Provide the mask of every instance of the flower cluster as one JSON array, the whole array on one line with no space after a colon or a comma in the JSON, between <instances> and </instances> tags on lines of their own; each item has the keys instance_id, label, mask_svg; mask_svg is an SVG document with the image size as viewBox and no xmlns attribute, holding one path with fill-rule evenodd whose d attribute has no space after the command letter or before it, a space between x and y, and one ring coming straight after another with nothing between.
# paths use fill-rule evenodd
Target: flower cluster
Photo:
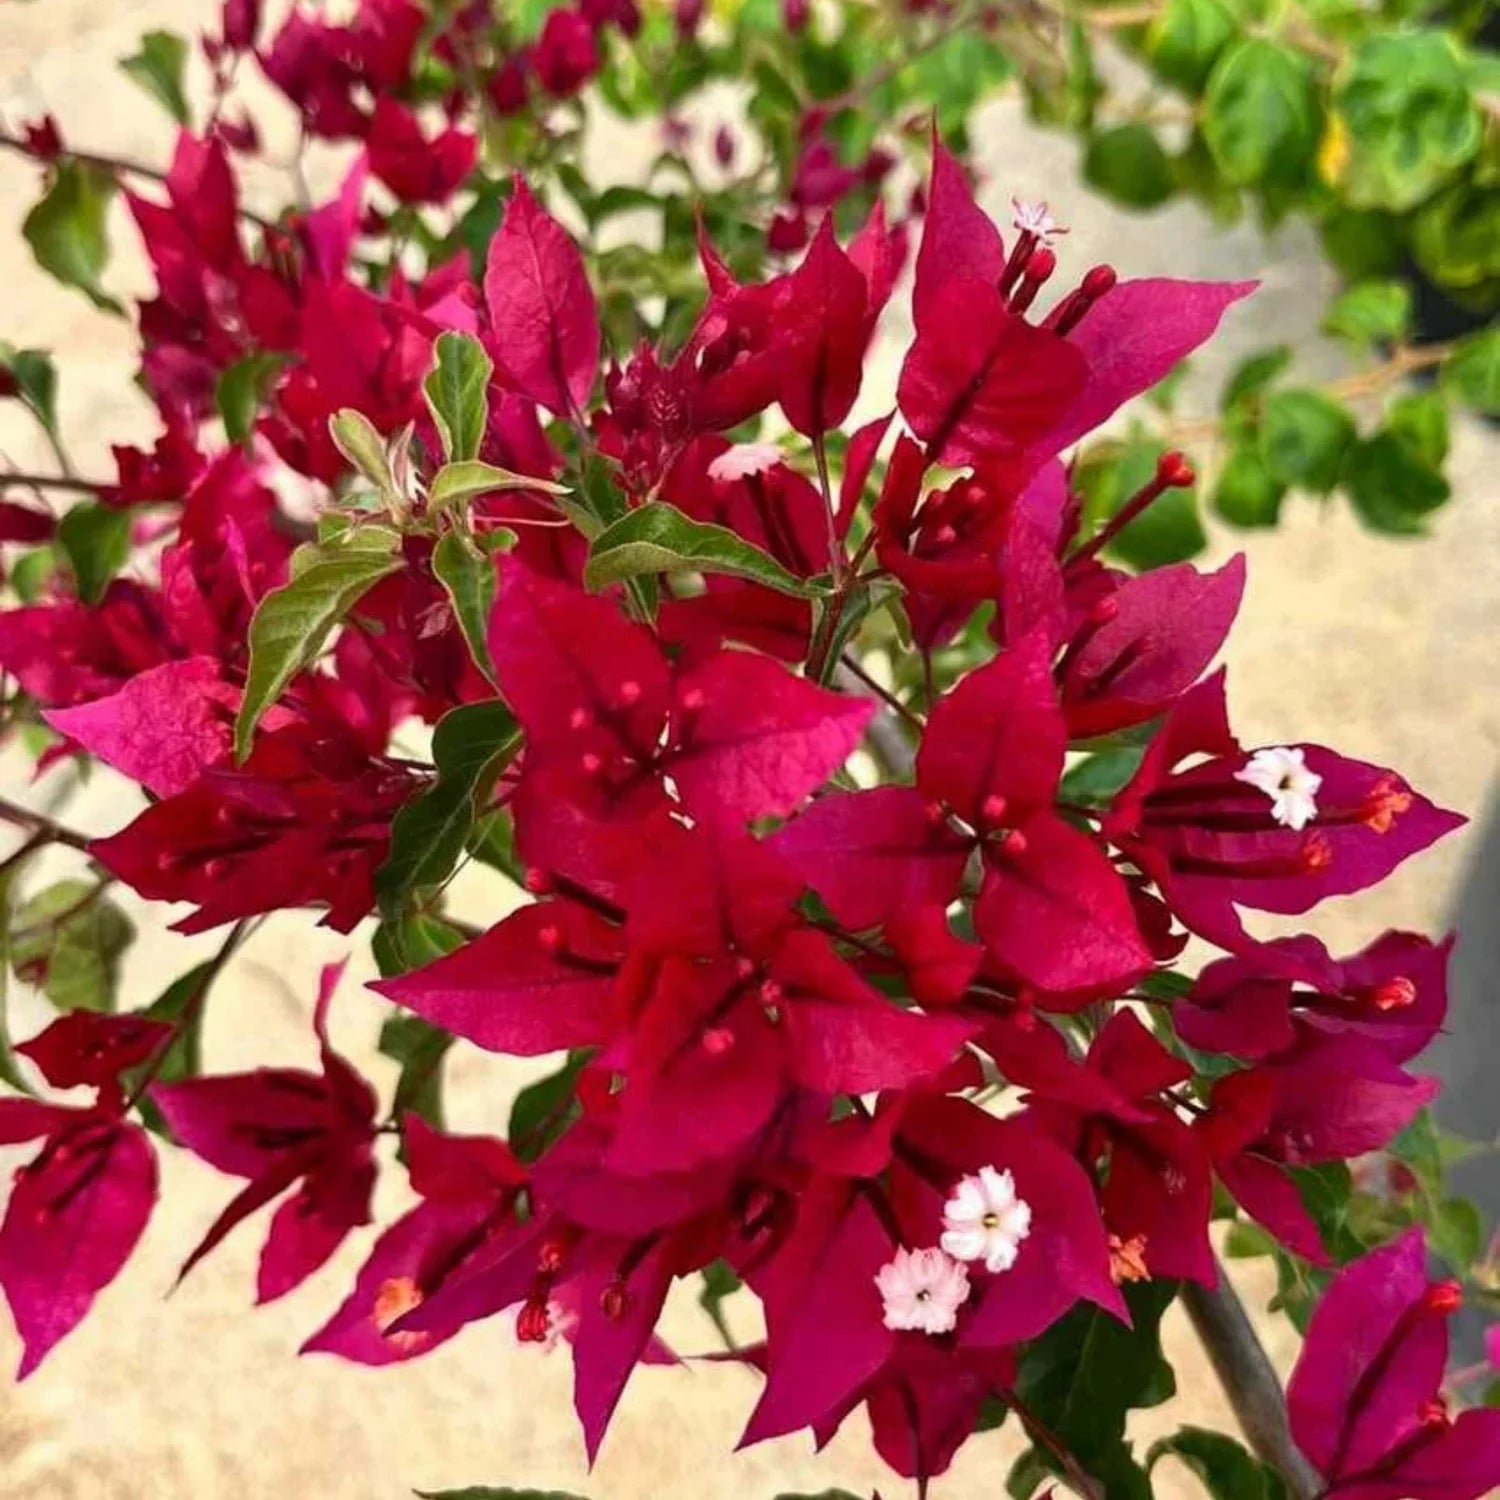
<instances>
[{"instance_id":1,"label":"flower cluster","mask_svg":"<svg viewBox=\"0 0 1500 1500\"><path fill-rule=\"evenodd\" d=\"M197 970L154 1014L67 1013L18 1049L52 1088L92 1088L92 1105L0 1100L0 1142L38 1141L0 1226L0 1281L34 1368L122 1267L156 1198L154 1130L242 1184L182 1270L273 1204L256 1282L261 1302L296 1288L369 1220L376 1173L405 1171L418 1202L376 1236L351 1292L304 1347L373 1366L417 1358L477 1320L501 1319L522 1343L571 1345L579 1419L592 1457L637 1364L677 1360L655 1332L673 1284L707 1270L751 1289L765 1336L734 1354L764 1377L743 1441L809 1429L821 1442L863 1406L883 1458L924 1486L999 1406L1048 1441L1017 1393L1038 1343L1093 1310L1123 1332L1143 1320L1143 1290L1219 1281L1208 1229L1215 1213L1254 1223L1304 1268L1345 1258L1303 1199L1304 1170L1381 1151L1418 1117L1436 1085L1407 1066L1443 1024L1446 945L1397 931L1342 959L1308 936L1257 940L1243 912L1295 913L1371 886L1460 823L1392 771L1311 743L1246 748L1231 732L1220 653L1245 584L1242 563L1129 574L1110 561L1120 531L1194 474L1174 452L1103 525L1086 525L1066 454L1200 345L1251 285L1125 279L1098 265L1058 293L1057 224L1044 206L1018 205L1010 242L977 206L962 167L936 140L894 412L850 429L877 323L902 273L908 238L877 209L844 244L825 215L791 270L743 281L702 234L703 307L680 341L607 349L586 265L572 239L517 179L475 285L464 260L370 282L359 268L372 174L407 204L446 198L476 149L459 125L430 140L396 100L421 14L398 0L336 27L293 13L264 58L313 131L364 142L339 195L246 240L225 138L183 135L160 199L131 197L159 285L141 311L145 380L163 416L154 451L123 450L93 518L152 546L135 577L60 572L0 622L13 711L51 727L47 763L89 754L145 788L150 805L87 851L112 880L184 909L182 931L230 927L223 959L263 913L309 906L344 933L378 912L379 990L406 1028L402 1085L389 1110L326 1036L338 971L326 972L313 1017L319 1068L199 1075L187 1044L220 965ZM1345 1272L1317 1314L1291 1401L1296 1437L1333 1496L1466 1500L1500 1480L1500 1417L1435 1406L1448 1287L1428 1290L1416 1237ZM448 1134L439 1123L441 1057L452 1040L517 1057L569 1056L503 1138ZM489 86L567 94L591 73L597 33L634 26L633 4L555 9L531 50L505 55ZM530 899L477 935L444 919L442 887L464 852L512 876ZM214 452L202 421L244 362L258 360L258 414L243 441ZM455 70L493 64L461 7L437 48ZM431 765L395 753L392 732L415 718L435 725ZM291 522L276 491L295 481L318 500L315 528ZM1224 951L1194 980L1175 967L1190 935ZM224 49L250 45L253 7L230 7Z\"/></svg>"}]
</instances>

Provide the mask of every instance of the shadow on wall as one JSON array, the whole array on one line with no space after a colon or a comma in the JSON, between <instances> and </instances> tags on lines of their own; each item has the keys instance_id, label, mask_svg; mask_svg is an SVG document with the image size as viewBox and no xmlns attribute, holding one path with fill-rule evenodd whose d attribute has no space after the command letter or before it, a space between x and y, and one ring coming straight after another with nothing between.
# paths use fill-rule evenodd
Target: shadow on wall
<instances>
[{"instance_id":1,"label":"shadow on wall","mask_svg":"<svg viewBox=\"0 0 1500 1500\"><path fill-rule=\"evenodd\" d=\"M1473 839L1470 866L1461 884L1452 923L1460 935L1450 969L1450 1001L1448 1027L1422 1059L1443 1081L1445 1087L1434 1108L1441 1125L1467 1138L1500 1146L1500 783L1493 785L1483 827ZM1453 1168L1448 1179L1451 1192L1475 1199L1489 1225L1500 1221L1500 1152L1489 1151ZM1455 1362L1463 1366L1483 1359L1483 1331L1492 1317L1469 1307L1455 1325Z\"/></svg>"}]
</instances>

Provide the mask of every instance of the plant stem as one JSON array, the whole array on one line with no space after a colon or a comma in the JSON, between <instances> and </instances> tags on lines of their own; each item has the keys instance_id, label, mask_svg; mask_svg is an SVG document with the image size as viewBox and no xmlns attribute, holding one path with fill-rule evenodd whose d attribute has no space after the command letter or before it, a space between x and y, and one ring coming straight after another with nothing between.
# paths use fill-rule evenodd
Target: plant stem
<instances>
[{"instance_id":1,"label":"plant stem","mask_svg":"<svg viewBox=\"0 0 1500 1500\"><path fill-rule=\"evenodd\" d=\"M1180 1296L1190 1320L1211 1361L1247 1440L1258 1457L1277 1471L1285 1481L1292 1500L1314 1500L1324 1486L1292 1438L1282 1385L1222 1264L1217 1262L1218 1282L1214 1289L1184 1281Z\"/></svg>"},{"instance_id":2,"label":"plant stem","mask_svg":"<svg viewBox=\"0 0 1500 1500\"><path fill-rule=\"evenodd\" d=\"M64 147L55 154L58 159L69 161L117 176L126 174L163 184L168 180L167 172L135 161ZM37 155L24 140L0 131L0 147L44 164L51 158ZM264 230L276 229L276 223L242 206L237 206L237 214Z\"/></svg>"},{"instance_id":3,"label":"plant stem","mask_svg":"<svg viewBox=\"0 0 1500 1500\"><path fill-rule=\"evenodd\" d=\"M837 520L832 492L824 436L820 433L812 438L812 444L824 506L828 537L830 571L836 589L842 594L848 569L846 550L838 533Z\"/></svg>"},{"instance_id":4,"label":"plant stem","mask_svg":"<svg viewBox=\"0 0 1500 1500\"><path fill-rule=\"evenodd\" d=\"M0 486L18 485L41 490L49 489L80 493L98 494L113 487L102 481L87 480L72 476L41 475L22 472L7 472L0 475Z\"/></svg>"},{"instance_id":5,"label":"plant stem","mask_svg":"<svg viewBox=\"0 0 1500 1500\"><path fill-rule=\"evenodd\" d=\"M885 687L850 653L846 652L840 657L840 668L856 678L888 707L906 722L920 732L924 727L923 720L891 691Z\"/></svg>"},{"instance_id":6,"label":"plant stem","mask_svg":"<svg viewBox=\"0 0 1500 1500\"><path fill-rule=\"evenodd\" d=\"M1374 396L1411 374L1440 365L1453 351L1453 343L1434 343L1415 347L1407 346L1396 349L1387 360L1370 368L1325 384L1319 389L1334 400L1358 400ZM1218 418L1169 423L1167 432L1173 440L1185 443L1216 439L1223 425Z\"/></svg>"},{"instance_id":7,"label":"plant stem","mask_svg":"<svg viewBox=\"0 0 1500 1500\"><path fill-rule=\"evenodd\" d=\"M1057 1461L1071 1487L1086 1500L1103 1500L1103 1493L1099 1485L1083 1471L1078 1462L1057 1437L1042 1423L1014 1390L1007 1387L998 1393L1002 1401L1015 1413L1033 1442L1046 1449Z\"/></svg>"},{"instance_id":8,"label":"plant stem","mask_svg":"<svg viewBox=\"0 0 1500 1500\"><path fill-rule=\"evenodd\" d=\"M230 958L248 935L265 920L260 918L243 918L234 925L212 960L198 987L186 1003L171 1030L148 1060L124 1105L122 1113L127 1113L139 1102L160 1071L173 1047L186 1028L195 1022L210 990Z\"/></svg>"},{"instance_id":9,"label":"plant stem","mask_svg":"<svg viewBox=\"0 0 1500 1500\"><path fill-rule=\"evenodd\" d=\"M44 835L43 842L59 843L78 850L86 852L91 841L90 837L67 827L44 815L27 809L4 798L0 798L0 821L7 822L36 834Z\"/></svg>"},{"instance_id":10,"label":"plant stem","mask_svg":"<svg viewBox=\"0 0 1500 1500\"><path fill-rule=\"evenodd\" d=\"M865 734L877 761L889 776L903 779L911 773L916 754L892 713L881 711L872 718ZM853 694L861 694L870 679L861 672L856 672L852 659L846 655L841 660L834 677L834 686ZM913 723L921 723L912 716Z\"/></svg>"},{"instance_id":11,"label":"plant stem","mask_svg":"<svg viewBox=\"0 0 1500 1500\"><path fill-rule=\"evenodd\" d=\"M8 875L35 850L46 845L50 841L45 831L37 830L31 834L19 848L0 862L0 880Z\"/></svg>"}]
</instances>

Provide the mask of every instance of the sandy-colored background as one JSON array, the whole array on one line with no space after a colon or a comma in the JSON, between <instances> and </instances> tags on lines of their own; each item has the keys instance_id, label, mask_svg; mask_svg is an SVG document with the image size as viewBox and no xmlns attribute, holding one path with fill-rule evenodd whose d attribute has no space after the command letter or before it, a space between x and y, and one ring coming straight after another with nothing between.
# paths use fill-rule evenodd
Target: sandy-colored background
<instances>
[{"instance_id":1,"label":"sandy-colored background","mask_svg":"<svg viewBox=\"0 0 1500 1500\"><path fill-rule=\"evenodd\" d=\"M396 1500L412 1491L486 1482L560 1487L608 1500L687 1500L729 1494L764 1500L785 1490L903 1491L871 1456L860 1419L817 1461L799 1436L729 1458L730 1439L755 1397L752 1377L724 1366L636 1374L593 1476L586 1475L570 1407L568 1357L515 1348L497 1326L478 1326L426 1360L375 1373L294 1352L342 1295L370 1240L358 1235L323 1273L271 1309L250 1308L259 1225L246 1225L167 1302L174 1269L234 1188L198 1162L167 1155L161 1207L138 1253L87 1322L23 1388L0 1384L0 1500ZM1214 537L1214 560L1244 546L1252 562L1250 591L1229 656L1235 721L1249 743L1323 739L1355 755L1398 764L1441 802L1480 815L1491 793L1500 739L1500 516L1494 432L1461 420L1455 431L1455 502L1436 519L1431 540L1402 544L1365 536L1344 508L1295 499L1276 534ZM1061 246L1066 271L1108 258L1126 274L1261 275L1265 287L1202 360L1201 405L1240 351L1279 338L1297 343L1311 379L1338 372L1340 352L1308 336L1327 276L1308 235L1291 228L1269 243L1248 227L1220 233L1189 207L1137 220L1104 208L1078 185L1073 143L1031 130L1014 100L988 109L976 134L988 205L1000 216L1009 194L1048 198L1074 232ZM115 70L143 30L163 26L187 35L212 23L218 7L201 0L0 0L0 110L9 125L50 107L71 143L163 164L172 138L161 113ZM133 334L35 270L17 227L35 192L36 169L7 155L0 163L0 339L57 351L66 438L83 473L106 473L107 443L148 436L150 408L132 387ZM211 1069L311 1058L307 1016L317 965L349 947L295 914L269 922L215 993L206 1042ZM1467 832L1407 866L1377 893L1321 911L1318 930L1352 947L1386 926L1441 927L1475 850ZM1216 1426L1229 1420L1212 1375L1175 1314L1168 1334L1182 1395L1138 1425L1145 1438L1187 1420ZM467 1050L449 1068L454 1121L461 1128L496 1128L521 1073ZM148 919L125 976L129 1004L148 1000L215 942L178 938ZM1018 1444L1004 1432L972 1444L934 1492L943 1500L996 1496ZM334 1016L335 1038L380 1083L392 1076L372 1046L383 1006L360 988L353 972ZM66 801L67 818L90 831L112 831L134 811L129 790L101 775ZM614 131L592 148L595 168L624 178L650 153L649 140ZM112 288L138 294L151 285L123 214L117 213ZM23 469L49 460L25 425L0 411L0 453ZM684 1350L709 1347L712 1333L689 1299L670 1311L665 1332ZM0 765L7 791L47 806L63 789L54 781L27 788L23 763L11 754ZM21 993L12 1026L24 1036L43 1020L40 1004ZM1162 1496L1196 1495L1194 1483L1168 1465L1157 1473ZM1269 1322L1266 1336L1284 1368L1295 1348L1285 1323ZM495 894L470 886L466 916L494 920ZM273 168L250 174L272 210L285 190ZM273 154L290 146L288 121L264 112ZM1268 1280L1254 1267L1236 1269L1247 1294L1265 1301ZM872 380L871 406L894 385L889 356ZM0 1367L14 1362L15 1339L0 1325ZM404 1205L390 1182L378 1204L385 1218Z\"/></svg>"}]
</instances>

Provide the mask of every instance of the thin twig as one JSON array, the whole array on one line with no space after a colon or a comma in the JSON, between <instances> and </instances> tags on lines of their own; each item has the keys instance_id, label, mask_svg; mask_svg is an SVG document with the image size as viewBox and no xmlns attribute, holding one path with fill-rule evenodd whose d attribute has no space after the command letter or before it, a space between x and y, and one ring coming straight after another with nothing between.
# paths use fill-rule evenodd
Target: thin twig
<instances>
[{"instance_id":1,"label":"thin twig","mask_svg":"<svg viewBox=\"0 0 1500 1500\"><path fill-rule=\"evenodd\" d=\"M1067 1481L1084 1500L1103 1500L1103 1492L1099 1485L1085 1472L1063 1443L1042 1423L1014 1389L1006 1388L998 1392L1001 1400L1015 1413L1033 1442L1045 1448L1056 1460L1062 1469Z\"/></svg>"},{"instance_id":2,"label":"thin twig","mask_svg":"<svg viewBox=\"0 0 1500 1500\"><path fill-rule=\"evenodd\" d=\"M39 490L53 489L71 492L97 494L113 488L107 482L87 480L73 476L42 475L22 472L0 472L0 486L22 486Z\"/></svg>"},{"instance_id":3,"label":"thin twig","mask_svg":"<svg viewBox=\"0 0 1500 1500\"><path fill-rule=\"evenodd\" d=\"M866 731L866 737L876 759L888 775L898 777L910 775L915 759L915 752L894 715L882 709L874 715ZM857 694L863 692L864 683L847 665L847 659L842 659L835 670L834 685L844 691Z\"/></svg>"},{"instance_id":4,"label":"thin twig","mask_svg":"<svg viewBox=\"0 0 1500 1500\"><path fill-rule=\"evenodd\" d=\"M813 437L812 444L824 507L828 538L830 569L835 589L842 591L848 566L846 550L839 534L837 517L830 479L825 442L821 432Z\"/></svg>"},{"instance_id":5,"label":"thin twig","mask_svg":"<svg viewBox=\"0 0 1500 1500\"><path fill-rule=\"evenodd\" d=\"M882 684L850 653L846 652L840 658L841 667L856 678L907 723L920 732L924 727L923 720L896 695Z\"/></svg>"},{"instance_id":6,"label":"thin twig","mask_svg":"<svg viewBox=\"0 0 1500 1500\"><path fill-rule=\"evenodd\" d=\"M1454 351L1451 342L1398 348L1388 359L1373 367L1322 385L1320 391L1334 400L1353 401L1373 397L1410 375L1439 365ZM1224 424L1217 418L1171 422L1167 428L1168 437L1186 444L1218 438Z\"/></svg>"},{"instance_id":7,"label":"thin twig","mask_svg":"<svg viewBox=\"0 0 1500 1500\"><path fill-rule=\"evenodd\" d=\"M0 798L0 820L36 833L43 833L47 842L57 843L86 852L92 840L89 836L67 827L45 815L23 807L4 798Z\"/></svg>"},{"instance_id":8,"label":"thin twig","mask_svg":"<svg viewBox=\"0 0 1500 1500\"><path fill-rule=\"evenodd\" d=\"M117 176L127 174L162 184L168 181L168 172L132 160L104 155L64 146L55 153L55 158L69 161ZM25 140L0 131L0 149L7 149L44 165L54 157L38 154ZM236 206L238 215L264 230L277 229L276 223L242 206Z\"/></svg>"},{"instance_id":9,"label":"thin twig","mask_svg":"<svg viewBox=\"0 0 1500 1500\"><path fill-rule=\"evenodd\" d=\"M173 1047L186 1029L196 1021L211 988L230 958L242 943L266 918L242 918L235 924L216 953L197 988L185 1003L170 1033L164 1038L148 1060L142 1073L125 1102L122 1113L127 1113L139 1102L164 1065Z\"/></svg>"}]
</instances>

